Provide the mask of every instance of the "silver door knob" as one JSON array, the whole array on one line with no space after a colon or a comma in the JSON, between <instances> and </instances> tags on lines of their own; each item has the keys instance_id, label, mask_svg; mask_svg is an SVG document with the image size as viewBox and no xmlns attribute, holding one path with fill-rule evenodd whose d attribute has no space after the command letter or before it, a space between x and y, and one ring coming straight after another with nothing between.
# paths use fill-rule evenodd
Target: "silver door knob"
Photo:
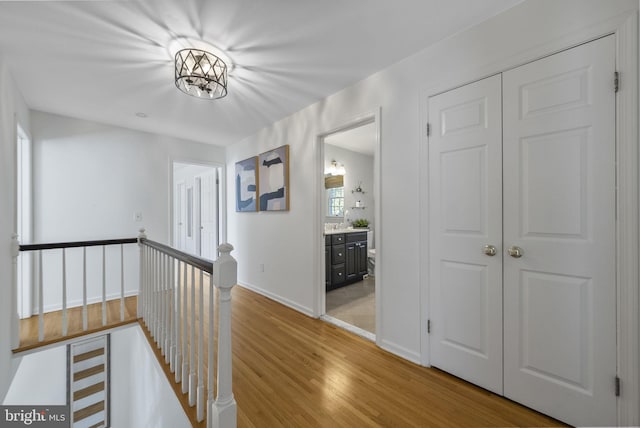
<instances>
[{"instance_id":1,"label":"silver door knob","mask_svg":"<svg viewBox=\"0 0 640 428\"><path fill-rule=\"evenodd\" d=\"M496 247L492 245L485 245L483 249L484 254L488 256L495 256L497 252Z\"/></svg>"},{"instance_id":2,"label":"silver door knob","mask_svg":"<svg viewBox=\"0 0 640 428\"><path fill-rule=\"evenodd\" d=\"M511 257L516 258L520 258L522 257L524 252L522 248L515 246L513 246L508 249L508 253Z\"/></svg>"}]
</instances>

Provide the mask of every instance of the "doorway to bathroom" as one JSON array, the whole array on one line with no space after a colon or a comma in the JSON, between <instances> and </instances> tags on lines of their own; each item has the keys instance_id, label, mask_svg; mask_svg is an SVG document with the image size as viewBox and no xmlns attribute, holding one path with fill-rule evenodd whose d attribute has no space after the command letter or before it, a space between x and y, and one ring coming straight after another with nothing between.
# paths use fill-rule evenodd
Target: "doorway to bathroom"
<instances>
[{"instance_id":1,"label":"doorway to bathroom","mask_svg":"<svg viewBox=\"0 0 640 428\"><path fill-rule=\"evenodd\" d=\"M321 136L322 181L320 211L324 248L323 264L324 268L324 304L323 319L369 339L375 340L376 328L377 298L379 286L376 264L379 264L379 241L377 234L379 194L378 189L379 141L376 117L372 116Z\"/></svg>"}]
</instances>

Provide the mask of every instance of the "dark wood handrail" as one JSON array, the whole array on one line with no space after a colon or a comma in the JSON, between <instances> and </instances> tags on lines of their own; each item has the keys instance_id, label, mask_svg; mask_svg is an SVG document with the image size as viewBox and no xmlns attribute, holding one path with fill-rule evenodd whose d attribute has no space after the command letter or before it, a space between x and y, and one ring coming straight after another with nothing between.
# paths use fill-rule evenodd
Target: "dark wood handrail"
<instances>
[{"instance_id":1,"label":"dark wood handrail","mask_svg":"<svg viewBox=\"0 0 640 428\"><path fill-rule=\"evenodd\" d=\"M143 245L146 245L172 257L180 261L184 262L210 274L213 274L213 261L182 252L169 246L145 238L141 238L140 241Z\"/></svg>"},{"instance_id":2,"label":"dark wood handrail","mask_svg":"<svg viewBox=\"0 0 640 428\"><path fill-rule=\"evenodd\" d=\"M20 251L33 251L54 249L82 247L101 246L138 243L138 238L124 238L122 239L99 240L87 241L66 242L60 243L28 244L20 245L19 248Z\"/></svg>"}]
</instances>

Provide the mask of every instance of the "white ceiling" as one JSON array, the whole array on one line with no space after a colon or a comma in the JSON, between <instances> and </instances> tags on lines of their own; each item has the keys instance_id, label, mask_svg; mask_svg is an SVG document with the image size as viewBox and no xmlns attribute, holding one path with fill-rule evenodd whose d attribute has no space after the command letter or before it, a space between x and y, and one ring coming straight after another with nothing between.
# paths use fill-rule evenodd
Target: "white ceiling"
<instances>
[{"instance_id":1,"label":"white ceiling","mask_svg":"<svg viewBox=\"0 0 640 428\"><path fill-rule=\"evenodd\" d=\"M335 133L325 137L324 142L328 144L352 151L370 156L374 156L375 152L376 134L376 127L375 123L371 123Z\"/></svg>"},{"instance_id":2,"label":"white ceiling","mask_svg":"<svg viewBox=\"0 0 640 428\"><path fill-rule=\"evenodd\" d=\"M0 55L4 56L29 106L33 109L220 145L232 144L272 123L426 47L497 14L522 0L166 0L133 0L129 1L0 1ZM193 98L178 91L173 84L173 64L168 49L169 42L177 37L200 39L227 50L237 66L229 80L229 93L225 99L211 101ZM137 112L146 113L147 119L136 116Z\"/></svg>"}]
</instances>

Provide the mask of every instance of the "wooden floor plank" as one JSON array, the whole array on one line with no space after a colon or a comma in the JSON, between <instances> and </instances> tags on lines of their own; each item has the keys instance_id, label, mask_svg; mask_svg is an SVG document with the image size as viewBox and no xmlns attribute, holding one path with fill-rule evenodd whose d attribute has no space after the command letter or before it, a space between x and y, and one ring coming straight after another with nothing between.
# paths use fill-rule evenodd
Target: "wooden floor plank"
<instances>
[{"instance_id":1,"label":"wooden floor plank","mask_svg":"<svg viewBox=\"0 0 640 428\"><path fill-rule=\"evenodd\" d=\"M233 390L238 406L238 428L265 427L473 427L555 427L564 425L548 417L435 369L421 367L382 350L373 343L320 320L311 318L258 294L236 286L232 293ZM162 364L171 385L179 392L180 388L166 364ZM208 330L208 303L203 315L205 338L211 337ZM183 406L195 421L195 408L190 408L182 396ZM209 283L205 282L204 295L207 303ZM154 344L153 349L158 357L164 359ZM196 307L196 321L201 317ZM135 315L135 303L131 309ZM205 425L194 423L198 428ZM200 287L196 284L197 296ZM101 320L99 311L96 316Z\"/></svg>"},{"instance_id":2,"label":"wooden floor plank","mask_svg":"<svg viewBox=\"0 0 640 428\"><path fill-rule=\"evenodd\" d=\"M20 346L12 352L19 352L47 345L116 327L137 321L137 296L125 297L124 321L121 320L120 311L120 299L111 300L107 302L107 325L102 325L102 303L91 304L87 306L88 329L83 331L82 318L82 307L69 308L67 313L68 323L67 336L62 336L62 311L47 312L43 317L44 325L44 341L39 343L38 336L39 320L37 315L32 317L20 320Z\"/></svg>"},{"instance_id":3,"label":"wooden floor plank","mask_svg":"<svg viewBox=\"0 0 640 428\"><path fill-rule=\"evenodd\" d=\"M421 367L382 350L373 343L320 320L311 318L260 295L236 286L232 295L233 389L238 407L238 427L245 427L479 427L517 427L522 426L549 427L566 426L561 423L504 398L465 382L439 370ZM163 365L170 382L181 395L168 366ZM189 408L183 396L183 406L194 415L196 410Z\"/></svg>"}]
</instances>

